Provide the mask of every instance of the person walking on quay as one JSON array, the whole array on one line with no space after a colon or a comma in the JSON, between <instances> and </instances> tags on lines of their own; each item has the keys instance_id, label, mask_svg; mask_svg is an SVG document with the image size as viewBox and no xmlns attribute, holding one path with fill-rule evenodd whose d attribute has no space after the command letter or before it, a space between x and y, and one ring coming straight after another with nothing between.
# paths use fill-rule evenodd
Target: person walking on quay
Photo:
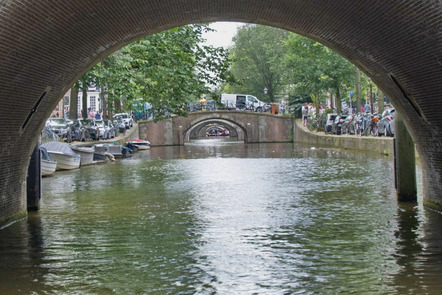
<instances>
[{"instance_id":1,"label":"person walking on quay","mask_svg":"<svg viewBox=\"0 0 442 295\"><path fill-rule=\"evenodd\" d=\"M308 117L308 111L309 113L308 104L306 103L304 103L304 106L302 108L302 114L303 126L305 127L307 125Z\"/></svg>"},{"instance_id":2,"label":"person walking on quay","mask_svg":"<svg viewBox=\"0 0 442 295\"><path fill-rule=\"evenodd\" d=\"M366 113L370 113L371 108L367 100L366 103L364 107L365 114Z\"/></svg>"}]
</instances>

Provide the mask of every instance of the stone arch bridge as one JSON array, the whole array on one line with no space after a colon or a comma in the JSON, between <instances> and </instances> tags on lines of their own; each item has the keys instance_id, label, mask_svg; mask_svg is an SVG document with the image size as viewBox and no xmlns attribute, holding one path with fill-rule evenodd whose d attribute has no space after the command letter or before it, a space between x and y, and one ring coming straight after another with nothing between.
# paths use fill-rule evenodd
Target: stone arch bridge
<instances>
[{"instance_id":1,"label":"stone arch bridge","mask_svg":"<svg viewBox=\"0 0 442 295\"><path fill-rule=\"evenodd\" d=\"M169 119L163 120L156 123L152 120L144 121L139 121L139 129L140 137L147 139L154 145L181 145L193 138L197 138L205 136L207 129L214 125L222 127L230 131L230 137L235 137L247 143L282 142L293 141L293 121L292 117L274 115L263 113L236 111L202 111L202 112L189 113L188 117L181 117L175 116Z\"/></svg>"},{"instance_id":2,"label":"stone arch bridge","mask_svg":"<svg viewBox=\"0 0 442 295\"><path fill-rule=\"evenodd\" d=\"M45 121L57 103L74 83L89 69L103 58L125 45L142 37L185 24L216 21L238 21L268 25L288 30L313 39L331 48L349 60L367 74L391 100L403 118L421 156L423 170L424 200L426 204L438 209L442 209L442 117L440 113L442 105L442 2L438 0L411 0L407 1L389 0L378 1L320 0L165 0L161 1L117 0L85 0L65 1L5 0L0 2L0 208L0 223L5 224L26 214L26 181L29 159Z\"/></svg>"}]
</instances>

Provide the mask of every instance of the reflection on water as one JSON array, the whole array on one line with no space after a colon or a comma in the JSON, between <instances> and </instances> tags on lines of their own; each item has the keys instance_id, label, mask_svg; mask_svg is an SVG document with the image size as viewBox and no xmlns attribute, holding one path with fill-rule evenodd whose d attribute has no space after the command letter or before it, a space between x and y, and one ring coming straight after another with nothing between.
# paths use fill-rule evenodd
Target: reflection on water
<instances>
[{"instance_id":1,"label":"reflection on water","mask_svg":"<svg viewBox=\"0 0 442 295\"><path fill-rule=\"evenodd\" d=\"M423 209L420 204L396 204L394 188L392 160L374 155L344 150L276 143L248 145L212 139L193 142L185 146L158 148L140 152L130 159L60 173L43 180L42 211L30 215L29 219L0 231L0 294L111 294L352 294L437 294L442 287L440 279L442 215Z\"/></svg>"}]
</instances>

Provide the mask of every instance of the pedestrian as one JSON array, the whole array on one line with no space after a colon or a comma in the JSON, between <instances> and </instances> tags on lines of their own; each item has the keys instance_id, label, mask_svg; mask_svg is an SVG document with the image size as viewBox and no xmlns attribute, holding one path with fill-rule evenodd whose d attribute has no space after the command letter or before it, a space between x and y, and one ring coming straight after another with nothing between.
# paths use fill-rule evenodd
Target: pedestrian
<instances>
[{"instance_id":1,"label":"pedestrian","mask_svg":"<svg viewBox=\"0 0 442 295\"><path fill-rule=\"evenodd\" d=\"M365 114L366 113L370 113L371 109L370 105L369 104L367 100L366 103L364 107Z\"/></svg>"},{"instance_id":2,"label":"pedestrian","mask_svg":"<svg viewBox=\"0 0 442 295\"><path fill-rule=\"evenodd\" d=\"M309 110L308 108L308 104L306 103L304 103L304 106L302 108L302 114L303 126L305 127L307 125L308 115Z\"/></svg>"}]
</instances>

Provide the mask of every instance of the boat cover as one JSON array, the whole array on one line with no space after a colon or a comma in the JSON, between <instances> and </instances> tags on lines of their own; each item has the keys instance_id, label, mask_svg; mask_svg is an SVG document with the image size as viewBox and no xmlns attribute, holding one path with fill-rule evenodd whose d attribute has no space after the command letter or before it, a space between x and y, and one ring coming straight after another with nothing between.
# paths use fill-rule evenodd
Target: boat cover
<instances>
[{"instance_id":1,"label":"boat cover","mask_svg":"<svg viewBox=\"0 0 442 295\"><path fill-rule=\"evenodd\" d=\"M88 153L93 153L95 151L95 147L85 147L73 146L70 148L74 151Z\"/></svg>"},{"instance_id":2,"label":"boat cover","mask_svg":"<svg viewBox=\"0 0 442 295\"><path fill-rule=\"evenodd\" d=\"M41 152L41 159L48 161L54 161L49 155L46 148L41 146L40 148Z\"/></svg>"},{"instance_id":3,"label":"boat cover","mask_svg":"<svg viewBox=\"0 0 442 295\"><path fill-rule=\"evenodd\" d=\"M61 142L55 141L50 141L52 142L47 142L41 145L42 147L46 148L49 153L52 152L62 153L63 154L75 157L81 157L71 149L69 145Z\"/></svg>"}]
</instances>

